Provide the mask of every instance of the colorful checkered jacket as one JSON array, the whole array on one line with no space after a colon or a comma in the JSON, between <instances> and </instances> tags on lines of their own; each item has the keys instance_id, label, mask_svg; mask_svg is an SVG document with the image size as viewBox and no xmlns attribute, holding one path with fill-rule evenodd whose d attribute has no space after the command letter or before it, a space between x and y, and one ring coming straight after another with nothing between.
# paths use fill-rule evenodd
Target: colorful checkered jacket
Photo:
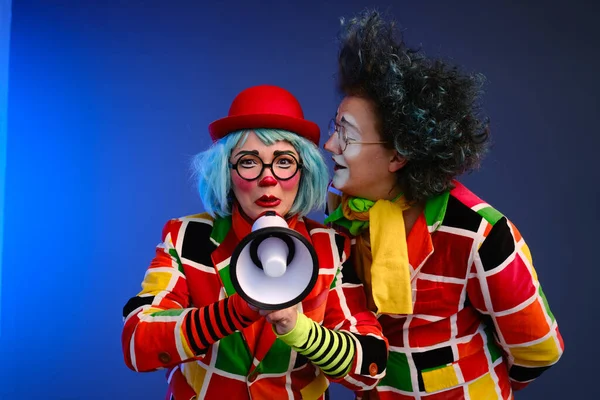
<instances>
[{"instance_id":1,"label":"colorful checkered jacket","mask_svg":"<svg viewBox=\"0 0 600 400\"><path fill-rule=\"evenodd\" d=\"M166 399L189 400L196 396L200 399L322 399L330 381L338 382L355 391L372 389L385 374L387 355L387 344L374 314L367 310L363 285L344 282L342 270L350 249L350 240L308 219L293 219L287 223L311 242L317 253L320 269L316 285L300 306L303 313L325 327L350 333L356 345L355 357L349 373L338 379L328 377L305 357L297 353L275 336L271 326L260 315L253 324L248 318L253 313L235 291L229 275L229 262L235 246L251 231L251 226L234 210L233 217L212 219L207 213L171 220L165 226L160 244L142 283L142 291L128 302L123 311L125 322L122 337L122 344L126 365L136 371L151 371L167 367L168 388ZM199 345L220 331L234 325L242 328L206 346ZM218 318L233 302L245 305L246 309ZM215 321L212 327L199 323L203 317Z\"/></svg>"},{"instance_id":2,"label":"colorful checkered jacket","mask_svg":"<svg viewBox=\"0 0 600 400\"><path fill-rule=\"evenodd\" d=\"M399 399L458 400L512 399L514 390L521 389L558 361L563 351L563 342L554 317L550 310L533 265L529 249L516 227L505 217L458 182L454 182L456 188L428 201L422 214L412 228L407 238L413 295L414 315L377 315L389 343L390 351L386 375L374 391L362 395L363 399ZM345 276L348 281L360 282L360 278Z\"/></svg>"}]
</instances>

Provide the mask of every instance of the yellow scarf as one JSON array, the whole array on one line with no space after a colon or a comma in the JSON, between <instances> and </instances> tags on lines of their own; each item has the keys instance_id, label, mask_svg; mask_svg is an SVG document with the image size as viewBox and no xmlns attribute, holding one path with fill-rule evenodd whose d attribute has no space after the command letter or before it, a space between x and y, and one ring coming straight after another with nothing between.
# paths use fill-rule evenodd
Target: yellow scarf
<instances>
[{"instance_id":1,"label":"yellow scarf","mask_svg":"<svg viewBox=\"0 0 600 400\"><path fill-rule=\"evenodd\" d=\"M363 231L356 236L356 243L354 253L356 271L366 288L368 305L370 309L382 314L413 314L412 294L406 235L403 211L410 208L403 196L393 201L381 200L374 202L353 198L344 194L342 198L341 209L344 218L351 222L356 231L357 221Z\"/></svg>"}]
</instances>

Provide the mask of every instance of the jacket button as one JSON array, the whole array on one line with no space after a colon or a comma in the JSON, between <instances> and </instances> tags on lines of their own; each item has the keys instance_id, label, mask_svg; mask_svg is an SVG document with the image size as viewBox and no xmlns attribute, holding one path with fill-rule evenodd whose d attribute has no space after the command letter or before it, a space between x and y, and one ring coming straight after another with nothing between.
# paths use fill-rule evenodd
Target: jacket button
<instances>
[{"instance_id":1,"label":"jacket button","mask_svg":"<svg viewBox=\"0 0 600 400\"><path fill-rule=\"evenodd\" d=\"M378 373L378 368L376 364L377 363L371 363L369 367L369 374L372 376L376 376Z\"/></svg>"},{"instance_id":2,"label":"jacket button","mask_svg":"<svg viewBox=\"0 0 600 400\"><path fill-rule=\"evenodd\" d=\"M160 362L164 364L167 364L171 362L171 357L169 353L165 352L161 352L158 356Z\"/></svg>"}]
</instances>

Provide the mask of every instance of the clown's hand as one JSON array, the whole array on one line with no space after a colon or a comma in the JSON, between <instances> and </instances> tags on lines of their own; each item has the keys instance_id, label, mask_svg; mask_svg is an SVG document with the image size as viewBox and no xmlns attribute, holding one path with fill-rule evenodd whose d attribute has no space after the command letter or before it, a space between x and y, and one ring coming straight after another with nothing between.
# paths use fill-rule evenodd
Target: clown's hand
<instances>
[{"instance_id":1,"label":"clown's hand","mask_svg":"<svg viewBox=\"0 0 600 400\"><path fill-rule=\"evenodd\" d=\"M298 311L296 305L288 308L280 310L260 310L260 314L264 316L267 322L273 325L278 335L283 335L291 331L296 325L297 320L298 316Z\"/></svg>"}]
</instances>

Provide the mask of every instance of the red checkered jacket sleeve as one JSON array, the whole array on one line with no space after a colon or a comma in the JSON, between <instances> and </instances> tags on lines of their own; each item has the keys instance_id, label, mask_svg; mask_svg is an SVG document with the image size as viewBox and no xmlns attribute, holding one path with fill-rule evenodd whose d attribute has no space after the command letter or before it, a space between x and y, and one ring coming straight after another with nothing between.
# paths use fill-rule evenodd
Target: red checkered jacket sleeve
<instances>
[{"instance_id":1,"label":"red checkered jacket sleeve","mask_svg":"<svg viewBox=\"0 0 600 400\"><path fill-rule=\"evenodd\" d=\"M339 383L354 391L363 391L373 389L385 375L387 363L388 349L388 343L382 332L381 327L374 314L368 310L363 284L358 277L349 258L350 250L350 239L338 234L334 234L340 257L340 264L330 290L327 302L323 326L327 328L348 333L356 344L355 356L348 374L338 379L328 378L332 381Z\"/></svg>"},{"instance_id":2,"label":"red checkered jacket sleeve","mask_svg":"<svg viewBox=\"0 0 600 400\"><path fill-rule=\"evenodd\" d=\"M171 220L164 226L161 243L156 247L156 255L149 266L142 283L142 291L128 301L123 310L124 326L122 333L122 347L126 365L136 371L151 371L172 366L196 358L203 357L210 345L222 338L250 324L261 316L250 308L237 294L201 308L193 307L189 302L189 293L187 283L178 253L174 245L181 230L181 221Z\"/></svg>"},{"instance_id":3,"label":"red checkered jacket sleeve","mask_svg":"<svg viewBox=\"0 0 600 400\"><path fill-rule=\"evenodd\" d=\"M484 221L479 231L483 238L479 243L478 249L475 253L467 289L469 300L478 311L489 317L495 330L495 339L503 351L508 363L511 382L514 390L521 389L558 361L563 352L564 346L556 321L550 309L534 268L529 249L516 227L503 216L494 224Z\"/></svg>"}]
</instances>

